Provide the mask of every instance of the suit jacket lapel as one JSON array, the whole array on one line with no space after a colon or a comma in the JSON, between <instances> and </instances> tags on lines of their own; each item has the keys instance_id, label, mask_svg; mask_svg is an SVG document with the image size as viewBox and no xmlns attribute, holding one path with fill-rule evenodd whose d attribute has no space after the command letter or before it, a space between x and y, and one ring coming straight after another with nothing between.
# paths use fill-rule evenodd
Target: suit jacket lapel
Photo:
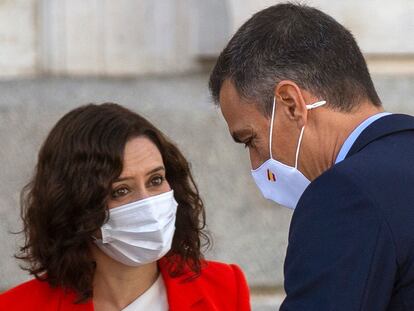
<instances>
[{"instance_id":1,"label":"suit jacket lapel","mask_svg":"<svg viewBox=\"0 0 414 311\"><path fill-rule=\"evenodd\" d=\"M361 150L370 143L385 136L395 133L410 130L414 130L414 117L408 115L398 114L394 114L385 116L376 121L369 126L362 132L353 145L347 155L346 158L351 156Z\"/></svg>"}]
</instances>

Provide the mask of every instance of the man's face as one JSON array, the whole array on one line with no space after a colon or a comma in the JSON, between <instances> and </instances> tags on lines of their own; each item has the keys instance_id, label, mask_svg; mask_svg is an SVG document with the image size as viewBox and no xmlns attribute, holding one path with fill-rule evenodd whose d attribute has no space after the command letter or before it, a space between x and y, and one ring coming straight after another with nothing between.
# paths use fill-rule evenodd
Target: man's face
<instances>
[{"instance_id":1,"label":"man's face","mask_svg":"<svg viewBox=\"0 0 414 311\"><path fill-rule=\"evenodd\" d=\"M252 168L255 169L258 167L270 157L269 148L269 132L270 118L265 116L256 105L243 101L238 94L236 89L230 81L226 80L223 84L220 93L220 107L223 115L228 125L229 131L235 142L245 144L249 151Z\"/></svg>"},{"instance_id":2,"label":"man's face","mask_svg":"<svg viewBox=\"0 0 414 311\"><path fill-rule=\"evenodd\" d=\"M260 108L253 103L247 102L240 97L236 89L231 81L227 80L223 84L220 93L220 107L223 115L228 125L229 131L235 142L245 144L249 151L252 169L256 169L263 163L270 158L269 143L270 126L271 116L266 116ZM272 141L272 150L273 158L290 166L294 166L295 162L295 153L300 132L300 128L298 128L296 122L292 122L286 117L287 113L276 105L275 118L273 126Z\"/></svg>"}]
</instances>

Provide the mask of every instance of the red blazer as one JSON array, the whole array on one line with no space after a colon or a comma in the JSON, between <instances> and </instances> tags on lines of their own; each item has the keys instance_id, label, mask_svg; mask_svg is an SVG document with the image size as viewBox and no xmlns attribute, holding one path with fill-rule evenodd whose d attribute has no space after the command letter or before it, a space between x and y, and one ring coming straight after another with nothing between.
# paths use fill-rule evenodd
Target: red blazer
<instances>
[{"instance_id":1,"label":"red blazer","mask_svg":"<svg viewBox=\"0 0 414 311\"><path fill-rule=\"evenodd\" d=\"M236 265L230 265L208 261L206 266L202 269L200 277L187 281L183 281L189 276L185 274L177 278L171 278L166 270L165 264L161 260L159 265L166 288L167 292L170 311L250 311L249 292L246 281L242 272ZM47 282L43 282L36 280L31 280L5 292L6 293L0 294L0 311L27 311L31 310L52 311L93 311L94 308L92 300L82 304L74 304L75 297L74 294L67 294L60 288L51 288Z\"/></svg>"}]
</instances>

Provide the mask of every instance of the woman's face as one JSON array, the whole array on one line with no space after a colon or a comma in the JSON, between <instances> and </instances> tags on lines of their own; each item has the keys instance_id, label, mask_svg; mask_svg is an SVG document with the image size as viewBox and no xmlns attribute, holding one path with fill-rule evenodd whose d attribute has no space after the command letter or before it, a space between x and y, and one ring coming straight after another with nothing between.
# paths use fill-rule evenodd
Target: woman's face
<instances>
[{"instance_id":1,"label":"woman's face","mask_svg":"<svg viewBox=\"0 0 414 311\"><path fill-rule=\"evenodd\" d=\"M163 193L171 190L170 186L165 177L165 168L161 154L156 145L149 139L143 136L130 139L125 146L123 164L123 170L120 176L113 183L109 201L108 202L108 208L112 208Z\"/></svg>"}]
</instances>

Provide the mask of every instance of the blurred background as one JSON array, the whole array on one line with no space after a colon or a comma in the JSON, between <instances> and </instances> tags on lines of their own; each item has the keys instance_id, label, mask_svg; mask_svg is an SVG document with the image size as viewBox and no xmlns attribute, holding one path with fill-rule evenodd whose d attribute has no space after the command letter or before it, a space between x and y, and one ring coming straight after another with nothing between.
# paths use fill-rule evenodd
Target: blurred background
<instances>
[{"instance_id":1,"label":"blurred background","mask_svg":"<svg viewBox=\"0 0 414 311\"><path fill-rule=\"evenodd\" d=\"M22 238L8 233L22 228L19 218L19 191L32 174L40 145L55 122L66 112L84 103L118 102L146 116L176 142L192 164L193 171L206 204L208 226L214 241L213 247L207 254L207 258L236 263L244 269L251 287L253 311L275 310L283 298L283 262L286 249L291 211L279 207L264 200L252 181L247 153L242 147L233 144L219 111L210 100L207 86L209 73L219 53L236 29L255 12L280 1L260 0L0 0L0 246L0 292L29 278L27 274L21 271L13 256ZM303 2L317 7L330 14L352 31L365 55L376 86L387 110L414 114L412 100L414 93L414 0L347 0L308 0Z\"/></svg>"}]
</instances>

